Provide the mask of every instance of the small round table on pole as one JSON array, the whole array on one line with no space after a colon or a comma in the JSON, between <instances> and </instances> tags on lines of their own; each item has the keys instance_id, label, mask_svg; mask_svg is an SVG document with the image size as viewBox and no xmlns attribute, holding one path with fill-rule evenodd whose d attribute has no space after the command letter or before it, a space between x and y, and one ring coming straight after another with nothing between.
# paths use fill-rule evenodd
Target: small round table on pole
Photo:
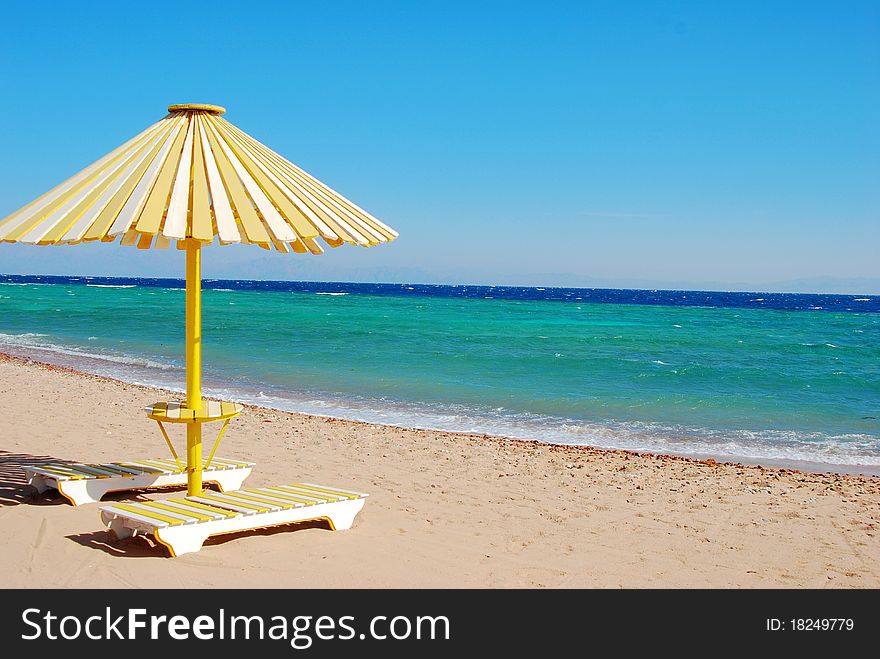
<instances>
[{"instance_id":1,"label":"small round table on pole","mask_svg":"<svg viewBox=\"0 0 880 659\"><path fill-rule=\"evenodd\" d=\"M201 460L188 460L186 469L189 479L197 481L201 490L201 473L203 469L209 468L217 448L232 419L239 415L244 408L241 404L223 401L211 401L203 400L199 409L190 409L185 402L166 401L154 403L146 408L147 417L156 421L169 448L180 469L184 472L184 466L177 454L163 423L187 423L188 437L194 434L201 438L201 424L206 423L224 421L207 460L202 466ZM197 429L196 434L190 431Z\"/></svg>"}]
</instances>

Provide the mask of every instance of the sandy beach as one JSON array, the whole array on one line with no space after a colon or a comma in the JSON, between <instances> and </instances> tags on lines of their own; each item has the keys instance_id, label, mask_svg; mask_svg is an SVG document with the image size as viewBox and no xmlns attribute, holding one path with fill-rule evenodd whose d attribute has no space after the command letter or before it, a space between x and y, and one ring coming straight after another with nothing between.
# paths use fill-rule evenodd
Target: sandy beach
<instances>
[{"instance_id":1,"label":"sandy beach","mask_svg":"<svg viewBox=\"0 0 880 659\"><path fill-rule=\"evenodd\" d=\"M457 434L380 426L249 407L231 426L221 453L257 461L249 487L305 480L368 492L371 496L351 531L333 533L318 523L210 539L201 553L170 559L163 548L142 537L117 542L101 525L96 504L74 508L57 495L38 495L25 481L22 465L51 460L94 462L164 456L167 450L155 425L141 411L144 405L170 397L166 392L5 356L0 359L0 520L3 587L686 587L880 587L880 478L823 474ZM169 497L165 492L110 494L105 501Z\"/></svg>"}]
</instances>

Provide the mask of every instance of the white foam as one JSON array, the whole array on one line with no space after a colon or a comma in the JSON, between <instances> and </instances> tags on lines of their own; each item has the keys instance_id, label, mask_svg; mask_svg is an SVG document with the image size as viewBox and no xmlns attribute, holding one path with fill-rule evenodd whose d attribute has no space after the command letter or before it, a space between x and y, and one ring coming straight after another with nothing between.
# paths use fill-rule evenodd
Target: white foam
<instances>
[{"instance_id":1,"label":"white foam","mask_svg":"<svg viewBox=\"0 0 880 659\"><path fill-rule=\"evenodd\" d=\"M855 434L833 435L787 431L713 430L639 422L616 422L598 423L524 413L500 413L496 410L479 410L458 404L438 405L392 401L385 399L365 400L333 398L323 395L294 394L268 395L262 390L257 397L240 389L222 392L236 400L283 410L402 427L491 435L538 442L717 458L741 461L767 461L784 465L804 464L857 467L864 471L880 473L880 441L876 436Z\"/></svg>"},{"instance_id":2,"label":"white foam","mask_svg":"<svg viewBox=\"0 0 880 659\"><path fill-rule=\"evenodd\" d=\"M97 284L86 284L87 287L111 288L118 288L122 289L135 288L135 285L119 285Z\"/></svg>"},{"instance_id":3,"label":"white foam","mask_svg":"<svg viewBox=\"0 0 880 659\"><path fill-rule=\"evenodd\" d=\"M35 352L46 353L99 362L108 362L113 364L144 367L161 371L182 370L181 367L141 357L86 350L80 347L57 344L50 341L41 340L46 334L25 333L21 334L10 334L0 333L0 351L27 356L32 356ZM63 363L62 365L76 368L77 364ZM89 337L90 341L96 337Z\"/></svg>"}]
</instances>

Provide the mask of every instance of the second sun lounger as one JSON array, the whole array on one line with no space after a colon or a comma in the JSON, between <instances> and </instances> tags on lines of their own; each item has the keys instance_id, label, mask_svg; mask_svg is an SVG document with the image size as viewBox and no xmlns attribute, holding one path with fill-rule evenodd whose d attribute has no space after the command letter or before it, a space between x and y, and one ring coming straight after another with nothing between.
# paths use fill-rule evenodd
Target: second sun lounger
<instances>
[{"instance_id":1,"label":"second sun lounger","mask_svg":"<svg viewBox=\"0 0 880 659\"><path fill-rule=\"evenodd\" d=\"M366 494L308 483L248 489L219 494L206 492L200 496L191 496L135 503L116 503L101 507L101 519L119 539L139 535L151 535L169 550L172 557L199 551L204 541L211 536L283 525L309 520L322 519L328 521L332 530L344 530L350 528L356 515L363 507Z\"/></svg>"},{"instance_id":2,"label":"second sun lounger","mask_svg":"<svg viewBox=\"0 0 880 659\"><path fill-rule=\"evenodd\" d=\"M40 492L54 488L74 506L99 501L107 492L186 485L188 473L173 460L163 459L151 459L125 462L94 464L74 464L58 463L35 466L25 466L28 482ZM203 481L216 483L223 491L239 489L244 481L250 474L254 463L240 460L234 460L214 457L209 465L204 466Z\"/></svg>"}]
</instances>

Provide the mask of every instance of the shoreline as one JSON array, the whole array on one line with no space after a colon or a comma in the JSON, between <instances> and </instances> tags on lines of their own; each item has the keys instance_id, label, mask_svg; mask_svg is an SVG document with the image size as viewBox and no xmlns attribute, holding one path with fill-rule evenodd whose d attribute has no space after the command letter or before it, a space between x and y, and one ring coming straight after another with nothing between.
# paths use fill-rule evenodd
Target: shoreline
<instances>
[{"instance_id":1,"label":"shoreline","mask_svg":"<svg viewBox=\"0 0 880 659\"><path fill-rule=\"evenodd\" d=\"M773 469L799 471L818 474L831 474L861 476L880 478L880 465L841 464L781 458L762 458L746 456L726 456L709 453L692 453L603 447L590 444L577 444L550 440L530 439L497 433L467 432L423 425L408 425L350 418L331 414L298 411L275 407L268 403L262 404L235 400L249 408L268 410L318 419L328 419L360 424L406 430L444 433L457 436L480 438L486 440L503 440L542 445L615 452L643 456L658 456L703 462L709 461L738 466L752 466ZM53 370L65 372L92 378L104 379L127 385L165 393L180 398L182 390L127 380L109 375L98 374L24 355L0 351L0 361L19 362Z\"/></svg>"},{"instance_id":2,"label":"shoreline","mask_svg":"<svg viewBox=\"0 0 880 659\"><path fill-rule=\"evenodd\" d=\"M70 507L59 496L39 495L24 482L23 464L52 460L91 462L154 457L168 453L161 436L140 409L158 398L156 389L17 358L0 358L0 438L0 555L7 566L0 587L478 587L880 587L880 479L864 476L821 474L688 458L375 425L247 406L225 436L220 453L258 463L246 486L257 487L304 480L367 492L371 495L351 531L334 534L314 523L211 539L201 552L175 559L146 537L117 541L100 524L97 505ZM109 494L105 501L180 496L180 490Z\"/></svg>"}]
</instances>

